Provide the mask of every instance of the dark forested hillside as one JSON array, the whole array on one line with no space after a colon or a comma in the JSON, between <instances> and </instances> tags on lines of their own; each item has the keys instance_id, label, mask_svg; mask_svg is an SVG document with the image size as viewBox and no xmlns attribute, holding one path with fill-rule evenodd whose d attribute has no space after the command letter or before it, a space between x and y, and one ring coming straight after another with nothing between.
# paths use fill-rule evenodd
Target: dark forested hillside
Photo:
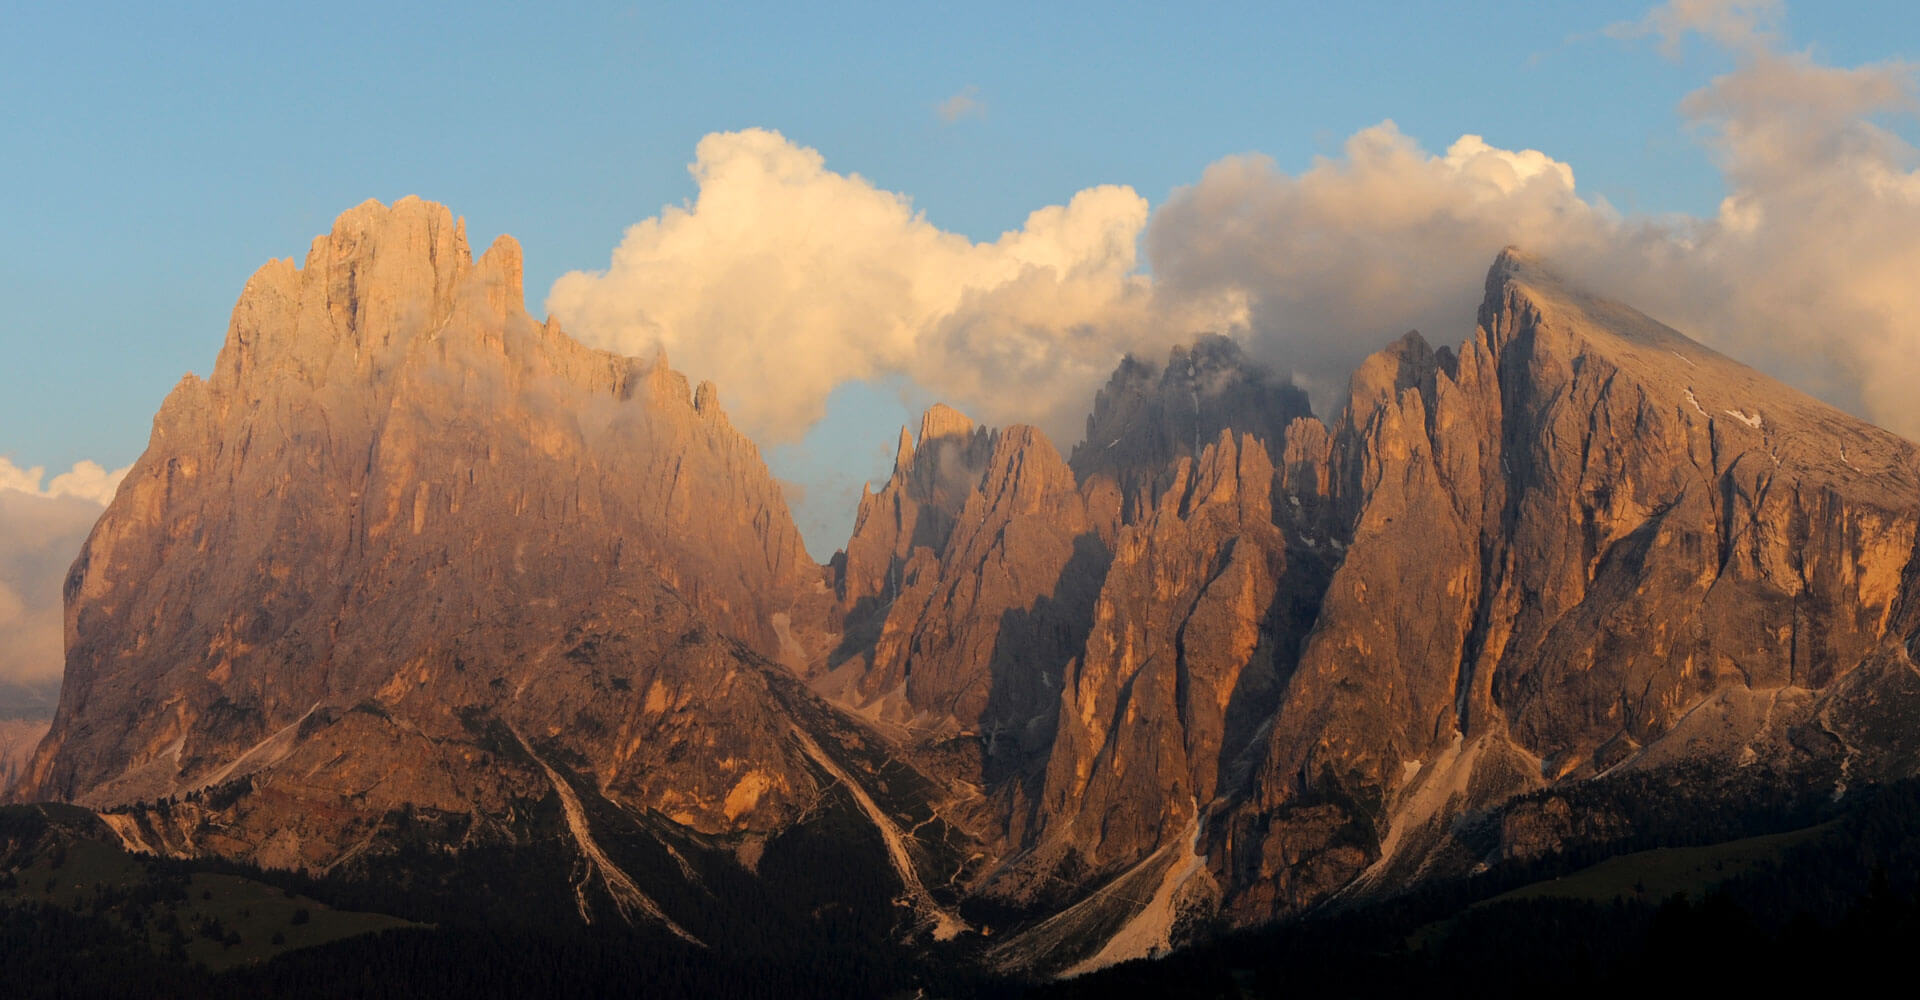
<instances>
[{"instance_id":1,"label":"dark forested hillside","mask_svg":"<svg viewBox=\"0 0 1920 1000\"><path fill-rule=\"evenodd\" d=\"M1471 880L1427 888L1397 900L1346 910L1331 908L1273 928L1235 934L1157 962L1134 962L1035 990L1037 996L1066 999L1132 995L1178 997L1386 996L1559 996L1668 994L1687 987L1775 996L1789 985L1859 982L1879 971L1900 980L1908 974L1912 944L1920 938L1920 782L1867 789L1809 829L1688 849L1649 848L1585 868L1578 853L1487 873Z\"/></svg>"},{"instance_id":2,"label":"dark forested hillside","mask_svg":"<svg viewBox=\"0 0 1920 1000\"><path fill-rule=\"evenodd\" d=\"M41 806L0 810L6 873L0 876L0 952L8 955L9 996L368 997L722 996L727 997L1240 997L1421 995L1438 996L1596 995L1683 985L1771 991L1791 981L1833 982L1903 966L1920 925L1920 781L1863 789L1822 809L1789 802L1754 811L1755 829L1810 824L1719 841L1705 828L1676 827L1671 844L1610 854L1595 848L1494 867L1471 879L1430 886L1391 901L1328 907L1274 928L1231 934L1160 960L1128 963L1059 983L1040 984L990 972L963 952L890 948L893 886L860 884L835 838L769 846L762 879L710 884L713 905L746 930L723 951L691 945L660 930L566 919L570 899L543 906L529 888L549 882L566 857L519 849L448 859L403 851L391 867L412 877L321 880L219 864L172 862L126 855L93 838L106 832L77 811L49 816ZM198 887L218 877L300 904L300 926L347 916L392 921L393 926L230 964L204 961L206 945L231 954L277 932L257 919L209 929Z\"/></svg>"}]
</instances>

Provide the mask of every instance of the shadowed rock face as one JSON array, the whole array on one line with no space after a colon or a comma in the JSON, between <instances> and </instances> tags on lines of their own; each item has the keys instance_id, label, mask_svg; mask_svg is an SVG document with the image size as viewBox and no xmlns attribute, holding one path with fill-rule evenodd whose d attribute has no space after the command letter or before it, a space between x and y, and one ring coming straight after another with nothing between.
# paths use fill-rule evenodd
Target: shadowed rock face
<instances>
[{"instance_id":1,"label":"shadowed rock face","mask_svg":"<svg viewBox=\"0 0 1920 1000\"><path fill-rule=\"evenodd\" d=\"M553 792L556 762L613 802L698 833L754 838L795 824L831 785L851 784L922 916L951 930L951 892L987 895L1031 914L995 941L994 961L1044 968L1113 961L1176 942L1198 913L1252 924L1346 893L1394 892L1422 878L1630 831L1632 816L1577 812L1565 794L1580 782L1639 771L1701 775L1702 794L1761 779L1844 795L1848 784L1920 771L1920 453L1911 445L1764 378L1627 308L1585 295L1512 250L1493 264L1475 332L1454 351L1409 333L1362 364L1333 423L1219 337L1173 353L1165 369L1127 359L1101 394L1070 462L1034 428L983 429L944 405L928 412L830 568L813 566L755 449L727 424L712 386L690 387L666 365L590 351L522 312L518 249L505 238L475 262L445 209L413 200L349 211L298 267L275 261L249 281L212 379L185 378L156 417L152 442L88 541L67 582L67 674L54 727L25 772L25 794L107 808L207 791L196 803L111 821L147 847L325 869L376 843L379 816L402 808L469 817L467 837L508 837L501 816ZM929 856L923 826L971 859L934 881L910 870ZM1462 817L1493 833L1465 847Z\"/></svg>"},{"instance_id":2,"label":"shadowed rock face","mask_svg":"<svg viewBox=\"0 0 1920 1000\"><path fill-rule=\"evenodd\" d=\"M775 618L827 597L757 450L728 424L709 384L694 390L666 366L589 350L523 313L518 246L505 236L476 262L446 209L413 199L356 207L313 244L303 268L276 260L249 280L211 379L184 378L156 417L151 444L76 561L68 583L67 677L54 727L31 767L25 794L104 806L179 794L254 774L255 804L275 797L348 814L406 805L490 815L516 794L539 796L537 771L499 758L491 719L579 755L607 789L704 831L780 824L812 781L784 737L791 725L768 689L768 661L787 652ZM289 823L286 803L240 824L219 851L308 864L331 861L345 832L328 818Z\"/></svg>"},{"instance_id":3,"label":"shadowed rock face","mask_svg":"<svg viewBox=\"0 0 1920 1000\"><path fill-rule=\"evenodd\" d=\"M1013 683L1039 679L1039 669L995 673L997 645L1008 614L1037 612L1036 601L1053 596L1075 554L1075 541L1090 531L1084 503L1064 462L1036 428L1017 426L988 440L993 446L939 548L916 546L889 606L860 690L871 698L897 692L915 709L942 713L970 726L981 722L996 682ZM1039 656L1034 634L1007 643L1003 656Z\"/></svg>"},{"instance_id":4,"label":"shadowed rock face","mask_svg":"<svg viewBox=\"0 0 1920 1000\"><path fill-rule=\"evenodd\" d=\"M1234 341L1215 335L1201 336L1191 347L1174 347L1164 368L1130 356L1123 360L1106 386L1097 393L1084 441L1074 448L1071 464L1080 479L1107 478L1114 480L1124 501L1120 512L1127 521L1144 520L1144 511L1165 491L1179 457L1195 459L1225 431L1249 435L1278 448L1291 421L1311 416L1306 393L1245 358Z\"/></svg>"},{"instance_id":5,"label":"shadowed rock face","mask_svg":"<svg viewBox=\"0 0 1920 1000\"><path fill-rule=\"evenodd\" d=\"M0 718L0 794L4 794L21 775L33 752L48 730L49 722L43 719Z\"/></svg>"},{"instance_id":6,"label":"shadowed rock face","mask_svg":"<svg viewBox=\"0 0 1920 1000\"><path fill-rule=\"evenodd\" d=\"M1019 425L998 433L972 430L966 419L941 406L928 413L916 448L905 431L895 473L879 494L868 497L841 564L850 568L878 561L857 553L893 553L894 576L885 589L846 606L840 658L832 673L814 680L816 689L867 716L885 721L900 740L944 770L987 790L1020 838L1053 737L1062 679L1085 644L1094 600L1111 553L1096 529L1099 501L1083 495L1063 458L1037 429ZM906 545L909 524L919 526L914 544Z\"/></svg>"}]
</instances>

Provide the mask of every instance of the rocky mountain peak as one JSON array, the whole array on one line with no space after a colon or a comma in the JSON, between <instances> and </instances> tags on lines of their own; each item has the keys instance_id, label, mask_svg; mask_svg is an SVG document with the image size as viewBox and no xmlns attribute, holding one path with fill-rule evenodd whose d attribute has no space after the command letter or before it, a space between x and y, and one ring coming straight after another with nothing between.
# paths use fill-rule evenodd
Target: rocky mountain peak
<instances>
[{"instance_id":1,"label":"rocky mountain peak","mask_svg":"<svg viewBox=\"0 0 1920 1000\"><path fill-rule=\"evenodd\" d=\"M935 403L924 412L921 420L918 441L922 447L941 439L953 437L964 437L970 435L975 428L974 422L963 413L943 403Z\"/></svg>"},{"instance_id":2,"label":"rocky mountain peak","mask_svg":"<svg viewBox=\"0 0 1920 1000\"><path fill-rule=\"evenodd\" d=\"M977 427L972 420L957 410L942 404L934 404L923 415L909 471L910 487L917 498L947 511L957 511L984 472L986 459L991 454L996 436L990 429Z\"/></svg>"},{"instance_id":3,"label":"rocky mountain peak","mask_svg":"<svg viewBox=\"0 0 1920 1000\"><path fill-rule=\"evenodd\" d=\"M898 475L910 465L914 452L914 437L912 431L904 425L900 428L893 466L893 475Z\"/></svg>"},{"instance_id":4,"label":"rocky mountain peak","mask_svg":"<svg viewBox=\"0 0 1920 1000\"><path fill-rule=\"evenodd\" d=\"M695 389L667 366L590 349L524 314L519 244L504 236L473 262L461 227L444 207L412 198L352 208L315 242L303 269L281 260L259 271L241 297L213 379L184 378L157 416L152 441L82 553L71 581L67 681L54 730L29 777L40 794L105 804L183 792L270 765L273 750L237 771L226 766L249 745L301 719L307 733L363 701L441 738L456 709L509 714L519 724L563 727L574 702L517 671L571 649L577 667L613 640L593 636L637 615L685 637L688 661L734 662L748 649L769 659L803 659L810 602L827 600L779 491L752 444L727 423L711 384ZM96 711L125 711L110 737L84 722ZM724 810L711 802L684 810L710 826ZM761 696L738 688L741 710ZM197 558L211 547L223 553L216 564Z\"/></svg>"},{"instance_id":5,"label":"rocky mountain peak","mask_svg":"<svg viewBox=\"0 0 1920 1000\"><path fill-rule=\"evenodd\" d=\"M1161 367L1131 356L1123 359L1106 386L1097 393L1085 440L1074 449L1070 463L1082 482L1101 475L1114 481L1125 499L1123 517L1138 517L1165 488L1173 462L1182 456L1195 458L1225 430L1250 433L1278 450L1293 419L1311 415L1306 394L1248 357L1232 339L1211 334L1170 350L1167 363Z\"/></svg>"},{"instance_id":6,"label":"rocky mountain peak","mask_svg":"<svg viewBox=\"0 0 1920 1000\"><path fill-rule=\"evenodd\" d=\"M917 442L905 426L901 430L892 475L877 493L864 493L848 545L834 560L834 576L841 603L846 609L898 585L899 573L916 548L942 549L962 508L978 488L998 436L990 429L978 427L965 414L944 404L935 404L923 413Z\"/></svg>"},{"instance_id":7,"label":"rocky mountain peak","mask_svg":"<svg viewBox=\"0 0 1920 1000\"><path fill-rule=\"evenodd\" d=\"M1060 453L1039 429L1028 425L1013 425L1001 434L990 456L976 496L968 501L969 506L979 504L989 507L1005 507L1010 511L1031 512L1046 497L1075 491L1074 474Z\"/></svg>"},{"instance_id":8,"label":"rocky mountain peak","mask_svg":"<svg viewBox=\"0 0 1920 1000\"><path fill-rule=\"evenodd\" d=\"M1356 370L1350 380L1350 399L1363 407L1397 399L1402 392L1413 389L1429 400L1434 397L1437 376L1442 372L1454 375L1457 363L1452 351L1444 346L1436 351L1418 331L1409 331L1396 341L1367 358Z\"/></svg>"},{"instance_id":9,"label":"rocky mountain peak","mask_svg":"<svg viewBox=\"0 0 1920 1000\"><path fill-rule=\"evenodd\" d=\"M1487 282L1489 287L1502 283L1509 278L1525 271L1543 268L1543 264L1539 258L1516 245L1509 244L1497 253L1490 267Z\"/></svg>"},{"instance_id":10,"label":"rocky mountain peak","mask_svg":"<svg viewBox=\"0 0 1920 1000\"><path fill-rule=\"evenodd\" d=\"M1704 462L1725 470L1742 454L1764 453L1769 466L1776 462L1813 481L1876 492L1888 506L1905 505L1909 442L1762 374L1625 305L1568 282L1543 261L1510 247L1489 270L1487 293L1479 311L1480 342L1507 383L1550 386L1571 382L1592 383L1594 371L1622 373L1675 434L1699 439L1692 445Z\"/></svg>"},{"instance_id":11,"label":"rocky mountain peak","mask_svg":"<svg viewBox=\"0 0 1920 1000\"><path fill-rule=\"evenodd\" d=\"M1108 555L1094 534L1086 503L1064 458L1039 429L1017 424L995 435L945 438L992 444L943 537L914 547L870 605L852 607L847 617L845 677L827 687L858 708L910 725L921 742L980 739L971 749L997 782L1033 763L1033 755L1051 741L1061 672L1087 629L1092 600ZM921 523L936 508L924 507Z\"/></svg>"},{"instance_id":12,"label":"rocky mountain peak","mask_svg":"<svg viewBox=\"0 0 1920 1000\"><path fill-rule=\"evenodd\" d=\"M376 358L447 321L454 309L457 291L475 270L463 225L443 206L410 196L388 206L371 199L342 214L328 234L315 238L301 268L288 259L272 261L255 273L239 299L214 378L235 380L262 363L298 373L309 380L324 379L337 365L346 371L365 370ZM489 265L488 284L510 277L512 294L518 296L520 271L515 245L510 269L504 252Z\"/></svg>"},{"instance_id":13,"label":"rocky mountain peak","mask_svg":"<svg viewBox=\"0 0 1920 1000\"><path fill-rule=\"evenodd\" d=\"M507 234L501 234L482 255L475 265L473 280L482 290L491 313L504 318L524 310L524 268L522 248L515 238Z\"/></svg>"},{"instance_id":14,"label":"rocky mountain peak","mask_svg":"<svg viewBox=\"0 0 1920 1000\"><path fill-rule=\"evenodd\" d=\"M922 413L917 438L908 426L901 426L894 465L894 475L911 474L917 458L923 455L928 467L921 472L923 476L931 474L935 480L942 478L939 468L943 458L950 459L956 454L955 447L965 448L976 431L975 423L962 412L943 403L935 403ZM951 470L944 477L952 480L957 470Z\"/></svg>"},{"instance_id":15,"label":"rocky mountain peak","mask_svg":"<svg viewBox=\"0 0 1920 1000\"><path fill-rule=\"evenodd\" d=\"M1565 281L1540 261L1510 248L1492 264L1476 332L1451 359L1407 337L1362 364L1333 444L1334 481L1348 533L1269 740L1262 791L1226 836L1264 838L1257 878L1237 906L1297 905L1345 881L1408 877L1448 843L1447 819L1547 783L1589 779L1616 769L1655 768L1714 746L1724 767L1781 753L1787 703L1799 719L1821 698L1841 698L1847 671L1873 671L1915 543L1915 449L1710 350L1643 314ZM1372 844L1359 850L1328 837L1330 815L1281 823L1260 816L1340 796L1384 804Z\"/></svg>"}]
</instances>

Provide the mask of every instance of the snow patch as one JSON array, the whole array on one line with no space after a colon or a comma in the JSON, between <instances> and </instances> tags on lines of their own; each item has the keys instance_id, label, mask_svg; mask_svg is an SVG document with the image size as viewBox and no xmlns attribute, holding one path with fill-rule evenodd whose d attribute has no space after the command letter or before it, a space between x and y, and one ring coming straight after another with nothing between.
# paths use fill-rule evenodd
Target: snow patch
<instances>
[{"instance_id":1,"label":"snow patch","mask_svg":"<svg viewBox=\"0 0 1920 1000\"><path fill-rule=\"evenodd\" d=\"M1693 407L1702 417L1709 416L1698 400L1694 393L1692 388L1688 387L1685 391L1685 398Z\"/></svg>"},{"instance_id":2,"label":"snow patch","mask_svg":"<svg viewBox=\"0 0 1920 1000\"><path fill-rule=\"evenodd\" d=\"M1742 410L1727 409L1723 412L1755 430L1761 428L1763 423L1762 418L1758 413L1749 414Z\"/></svg>"}]
</instances>

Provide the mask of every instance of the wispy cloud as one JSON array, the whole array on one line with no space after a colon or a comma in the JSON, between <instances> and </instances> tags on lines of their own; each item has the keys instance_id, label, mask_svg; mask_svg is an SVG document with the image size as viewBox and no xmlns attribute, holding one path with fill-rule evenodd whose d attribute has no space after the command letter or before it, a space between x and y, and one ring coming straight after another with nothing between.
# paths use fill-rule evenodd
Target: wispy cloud
<instances>
[{"instance_id":1,"label":"wispy cloud","mask_svg":"<svg viewBox=\"0 0 1920 1000\"><path fill-rule=\"evenodd\" d=\"M1779 40L1778 28L1785 15L1784 0L1671 0L1652 9L1641 20L1615 23L1606 29L1606 34L1617 39L1658 38L1661 51L1670 57L1677 57L1684 37L1694 33L1728 49L1751 53L1772 49Z\"/></svg>"},{"instance_id":2,"label":"wispy cloud","mask_svg":"<svg viewBox=\"0 0 1920 1000\"><path fill-rule=\"evenodd\" d=\"M937 105L936 112L943 122L952 123L964 118L985 118L987 110L986 105L979 95L979 88L974 85L967 85L960 90Z\"/></svg>"}]
</instances>

